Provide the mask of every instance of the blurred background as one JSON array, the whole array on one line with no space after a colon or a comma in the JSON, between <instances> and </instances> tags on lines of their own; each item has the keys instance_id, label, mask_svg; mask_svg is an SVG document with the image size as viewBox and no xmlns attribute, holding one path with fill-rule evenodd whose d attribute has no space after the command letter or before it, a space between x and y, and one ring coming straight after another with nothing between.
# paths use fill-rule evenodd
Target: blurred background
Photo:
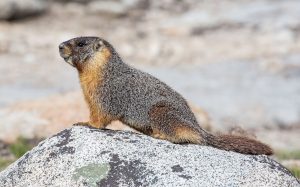
<instances>
[{"instance_id":1,"label":"blurred background","mask_svg":"<svg viewBox=\"0 0 300 187\"><path fill-rule=\"evenodd\" d=\"M139 0L7 0L1 0L0 5L0 168L4 168L40 141L79 121L87 121L88 111L83 99L76 70L62 60L58 52L58 46L61 42L77 36L100 36L112 43L126 62L161 79L182 94L189 102L202 125L211 132L235 133L253 137L271 145L276 151L275 158L290 169L296 175L300 175L300 0L165 0L161 1ZM117 122L109 126L116 129L130 129Z\"/></svg>"}]
</instances>

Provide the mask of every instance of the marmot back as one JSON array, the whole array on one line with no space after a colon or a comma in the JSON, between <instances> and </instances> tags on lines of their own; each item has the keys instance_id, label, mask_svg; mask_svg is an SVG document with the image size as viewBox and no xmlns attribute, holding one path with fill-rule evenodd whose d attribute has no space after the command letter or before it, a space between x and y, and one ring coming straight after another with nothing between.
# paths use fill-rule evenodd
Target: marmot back
<instances>
[{"instance_id":1,"label":"marmot back","mask_svg":"<svg viewBox=\"0 0 300 187\"><path fill-rule=\"evenodd\" d=\"M105 128L111 121L118 120L139 131L155 138L164 139L176 143L191 143L203 145L207 145L226 150L230 150L246 154L272 154L272 149L266 145L258 141L243 137L228 135L215 136L203 130L197 122L195 117L184 98L178 93L170 87L156 78L149 74L136 69L124 63L113 47L106 41L97 37L78 37L62 43L59 47L61 56L70 64L78 70L81 85L85 98L90 110L90 121L78 123L80 125L86 125L98 128Z\"/></svg>"}]
</instances>

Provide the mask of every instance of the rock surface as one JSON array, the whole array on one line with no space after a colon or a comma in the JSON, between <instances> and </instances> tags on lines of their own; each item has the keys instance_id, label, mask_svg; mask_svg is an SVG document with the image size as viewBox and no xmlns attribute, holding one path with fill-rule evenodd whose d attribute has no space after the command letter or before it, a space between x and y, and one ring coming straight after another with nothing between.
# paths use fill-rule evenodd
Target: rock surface
<instances>
[{"instance_id":1,"label":"rock surface","mask_svg":"<svg viewBox=\"0 0 300 187\"><path fill-rule=\"evenodd\" d=\"M26 18L27 17L37 15L44 13L47 9L47 5L46 1L36 0L21 0L23 1L15 0L1 0L0 3L0 20L10 20Z\"/></svg>"},{"instance_id":2,"label":"rock surface","mask_svg":"<svg viewBox=\"0 0 300 187\"><path fill-rule=\"evenodd\" d=\"M31 151L27 153L4 171L0 173L0 186L6 187L7 186L281 186L300 186L299 182L289 171L279 164L266 156L253 156L224 151L209 147L194 145L179 145L130 132L123 132L107 130L105 131L83 127L75 127L65 130L50 138L42 142Z\"/></svg>"}]
</instances>

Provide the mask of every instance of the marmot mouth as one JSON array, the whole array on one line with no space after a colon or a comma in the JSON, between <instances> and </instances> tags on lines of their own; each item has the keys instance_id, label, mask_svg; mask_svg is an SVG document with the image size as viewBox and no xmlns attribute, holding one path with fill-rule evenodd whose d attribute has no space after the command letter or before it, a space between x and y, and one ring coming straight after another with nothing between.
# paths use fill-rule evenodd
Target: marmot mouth
<instances>
[{"instance_id":1,"label":"marmot mouth","mask_svg":"<svg viewBox=\"0 0 300 187\"><path fill-rule=\"evenodd\" d=\"M69 57L63 57L65 61L66 62L74 67L75 67L75 65L72 61L72 59L69 55Z\"/></svg>"}]
</instances>

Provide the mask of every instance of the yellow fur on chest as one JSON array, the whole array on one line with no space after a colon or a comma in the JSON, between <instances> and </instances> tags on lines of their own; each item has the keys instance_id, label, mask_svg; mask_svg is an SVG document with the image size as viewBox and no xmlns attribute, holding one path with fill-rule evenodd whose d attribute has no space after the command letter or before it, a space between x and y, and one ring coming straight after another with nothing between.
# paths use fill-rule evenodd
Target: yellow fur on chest
<instances>
[{"instance_id":1,"label":"yellow fur on chest","mask_svg":"<svg viewBox=\"0 0 300 187\"><path fill-rule=\"evenodd\" d=\"M84 96L86 101L89 106L91 112L100 112L101 103L97 103L97 99L98 100L100 96L96 94L99 94L96 89L100 89L103 81L103 72L111 54L110 54L109 50L105 48L100 52L96 53L89 61L85 62L86 63L84 67L80 73L79 72L80 81Z\"/></svg>"},{"instance_id":2,"label":"yellow fur on chest","mask_svg":"<svg viewBox=\"0 0 300 187\"><path fill-rule=\"evenodd\" d=\"M96 97L96 93L97 85L96 80L91 80L83 78L81 78L81 85L84 96L86 100L89 104L93 103L94 97Z\"/></svg>"},{"instance_id":3,"label":"yellow fur on chest","mask_svg":"<svg viewBox=\"0 0 300 187\"><path fill-rule=\"evenodd\" d=\"M83 72L80 76L80 81L83 93L86 101L90 109L90 111L94 111L94 112L98 111L99 104L97 102L97 97L99 97L99 95L97 95L97 90L101 85L102 81L98 74L100 72Z\"/></svg>"}]
</instances>

